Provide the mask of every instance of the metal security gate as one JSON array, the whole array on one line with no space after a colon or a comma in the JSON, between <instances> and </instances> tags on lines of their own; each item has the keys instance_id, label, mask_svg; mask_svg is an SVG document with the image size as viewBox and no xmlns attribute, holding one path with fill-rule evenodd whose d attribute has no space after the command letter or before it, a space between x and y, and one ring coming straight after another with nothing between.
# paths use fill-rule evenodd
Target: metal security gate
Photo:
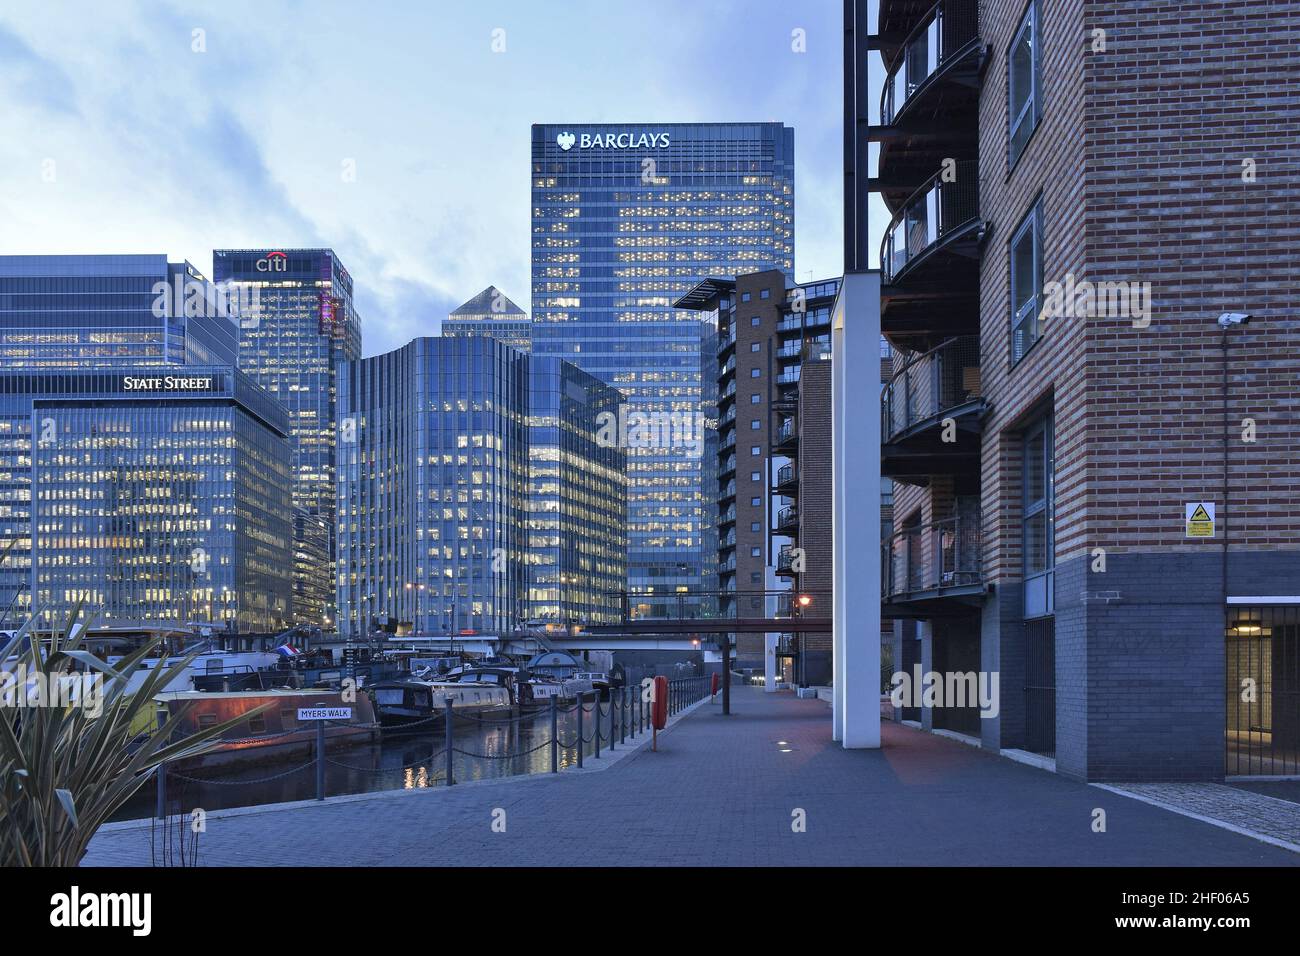
<instances>
[{"instance_id":1,"label":"metal security gate","mask_svg":"<svg viewBox=\"0 0 1300 956\"><path fill-rule=\"evenodd\" d=\"M1300 606L1249 607L1234 605L1227 608L1226 647L1226 683L1225 772L1227 776L1300 776Z\"/></svg>"},{"instance_id":2,"label":"metal security gate","mask_svg":"<svg viewBox=\"0 0 1300 956\"><path fill-rule=\"evenodd\" d=\"M1054 617L1048 617L1024 622L1025 674L1025 750L1051 757L1055 756L1056 705L1055 696L1055 646Z\"/></svg>"}]
</instances>

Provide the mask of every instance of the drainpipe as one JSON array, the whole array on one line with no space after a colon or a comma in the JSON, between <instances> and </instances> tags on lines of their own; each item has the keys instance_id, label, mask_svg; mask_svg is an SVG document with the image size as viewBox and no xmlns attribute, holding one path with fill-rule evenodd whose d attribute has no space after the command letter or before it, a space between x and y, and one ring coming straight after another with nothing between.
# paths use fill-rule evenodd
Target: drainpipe
<instances>
[{"instance_id":1,"label":"drainpipe","mask_svg":"<svg viewBox=\"0 0 1300 956\"><path fill-rule=\"evenodd\" d=\"M1230 424L1228 416L1230 387L1229 372L1229 329L1235 326L1247 324L1252 317L1249 313L1227 312L1220 315L1217 321L1222 331L1221 348L1222 381L1221 390L1221 412L1223 421L1222 444L1222 485L1221 490L1222 514L1217 516L1222 530L1221 551L1221 579L1222 601L1226 621L1229 580L1228 516L1229 510L1229 438Z\"/></svg>"}]
</instances>

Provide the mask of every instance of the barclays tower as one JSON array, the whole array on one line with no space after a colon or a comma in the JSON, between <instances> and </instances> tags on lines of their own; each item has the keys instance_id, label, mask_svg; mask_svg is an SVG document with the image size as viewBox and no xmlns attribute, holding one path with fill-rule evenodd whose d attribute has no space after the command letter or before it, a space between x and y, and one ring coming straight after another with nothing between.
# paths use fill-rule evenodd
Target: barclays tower
<instances>
[{"instance_id":1,"label":"barclays tower","mask_svg":"<svg viewBox=\"0 0 1300 956\"><path fill-rule=\"evenodd\" d=\"M562 358L626 394L628 401L618 435L628 454L628 579L633 614L663 610L683 591L716 589L717 555L707 541L713 520L710 456L706 452L717 413L715 381L702 372L716 334L696 313L674 309L672 304L704 276L732 276L774 267L793 279L794 211L793 130L778 122L665 124L540 124L532 126L532 298L534 355Z\"/></svg>"}]
</instances>

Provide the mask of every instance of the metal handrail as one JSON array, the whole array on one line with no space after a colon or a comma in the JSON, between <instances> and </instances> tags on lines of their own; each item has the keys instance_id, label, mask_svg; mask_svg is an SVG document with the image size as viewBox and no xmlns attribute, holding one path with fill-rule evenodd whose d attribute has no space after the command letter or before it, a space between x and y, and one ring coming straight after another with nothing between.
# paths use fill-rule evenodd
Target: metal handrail
<instances>
[{"instance_id":1,"label":"metal handrail","mask_svg":"<svg viewBox=\"0 0 1300 956\"><path fill-rule=\"evenodd\" d=\"M940 170L915 191L892 218L882 240L880 255L882 282L893 282L910 263L950 234L979 218L978 164L974 162L958 162L949 176L948 170Z\"/></svg>"},{"instance_id":2,"label":"metal handrail","mask_svg":"<svg viewBox=\"0 0 1300 956\"><path fill-rule=\"evenodd\" d=\"M957 516L896 531L882 545L882 595L885 599L922 592L968 587L982 583L982 529L979 514Z\"/></svg>"},{"instance_id":3,"label":"metal handrail","mask_svg":"<svg viewBox=\"0 0 1300 956\"><path fill-rule=\"evenodd\" d=\"M776 485L781 485L797 480L797 474L793 465L788 464L780 467L777 472Z\"/></svg>"},{"instance_id":4,"label":"metal handrail","mask_svg":"<svg viewBox=\"0 0 1300 956\"><path fill-rule=\"evenodd\" d=\"M886 442L912 426L935 418L980 396L980 368L979 337L975 335L953 337L913 359L892 375L881 394L882 438Z\"/></svg>"},{"instance_id":5,"label":"metal handrail","mask_svg":"<svg viewBox=\"0 0 1300 956\"><path fill-rule=\"evenodd\" d=\"M916 92L949 61L979 36L977 0L940 0L921 19L901 45L899 55L887 73L881 93L880 108L881 125L891 125Z\"/></svg>"}]
</instances>

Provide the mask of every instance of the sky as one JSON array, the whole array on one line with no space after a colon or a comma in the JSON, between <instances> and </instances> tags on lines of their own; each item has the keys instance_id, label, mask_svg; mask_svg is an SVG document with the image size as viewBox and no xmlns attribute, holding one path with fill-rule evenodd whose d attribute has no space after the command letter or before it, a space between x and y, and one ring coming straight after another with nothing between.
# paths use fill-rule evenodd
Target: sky
<instances>
[{"instance_id":1,"label":"sky","mask_svg":"<svg viewBox=\"0 0 1300 956\"><path fill-rule=\"evenodd\" d=\"M5 0L0 18L0 254L161 253L212 274L212 248L331 247L353 275L366 356L388 351L419 335L436 334L446 313L491 284L529 310L530 125L534 123L781 121L796 128L796 277L801 281L842 272L842 2L836 0L420 0L216 2ZM801 30L805 52L796 52L795 30Z\"/></svg>"}]
</instances>

